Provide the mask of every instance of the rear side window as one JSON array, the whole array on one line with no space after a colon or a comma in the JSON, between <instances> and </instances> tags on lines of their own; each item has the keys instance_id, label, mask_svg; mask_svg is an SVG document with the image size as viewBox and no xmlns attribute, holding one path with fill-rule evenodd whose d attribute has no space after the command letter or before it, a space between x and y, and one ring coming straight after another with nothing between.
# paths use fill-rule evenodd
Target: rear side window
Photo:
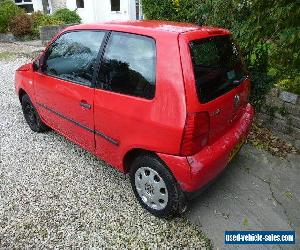
<instances>
[{"instance_id":1,"label":"rear side window","mask_svg":"<svg viewBox=\"0 0 300 250\"><path fill-rule=\"evenodd\" d=\"M73 32L69 32L62 35L50 46L46 53L46 55L42 70L46 74L81 84L91 86L94 69L94 67L100 47L105 35L105 31L75 31Z\"/></svg>"},{"instance_id":2,"label":"rear side window","mask_svg":"<svg viewBox=\"0 0 300 250\"><path fill-rule=\"evenodd\" d=\"M244 65L241 59L238 47L235 45L230 36L221 36L217 37L212 37L207 39L195 40L190 43L190 47L196 83L197 94L201 103L205 103L211 101L235 88L241 79L245 76L246 72Z\"/></svg>"},{"instance_id":3,"label":"rear side window","mask_svg":"<svg viewBox=\"0 0 300 250\"><path fill-rule=\"evenodd\" d=\"M151 38L139 35L117 32L113 32L106 47L101 66L100 71L99 79L102 84L104 89L114 92L151 99L154 97L155 91L156 60L156 48L155 41Z\"/></svg>"}]
</instances>

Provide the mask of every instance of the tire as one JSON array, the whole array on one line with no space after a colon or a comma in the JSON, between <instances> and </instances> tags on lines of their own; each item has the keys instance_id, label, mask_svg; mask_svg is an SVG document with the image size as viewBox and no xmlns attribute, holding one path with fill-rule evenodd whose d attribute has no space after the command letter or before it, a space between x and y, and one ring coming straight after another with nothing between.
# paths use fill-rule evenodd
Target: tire
<instances>
[{"instance_id":1,"label":"tire","mask_svg":"<svg viewBox=\"0 0 300 250\"><path fill-rule=\"evenodd\" d=\"M186 210L186 200L183 192L175 179L164 163L157 157L150 154L146 155L138 156L133 162L130 169L130 179L133 191L140 204L148 211L152 214L157 217L169 219L179 215Z\"/></svg>"},{"instance_id":2,"label":"tire","mask_svg":"<svg viewBox=\"0 0 300 250\"><path fill-rule=\"evenodd\" d=\"M23 114L26 121L32 131L37 132L39 133L44 132L49 130L49 127L44 124L39 115L37 111L33 105L28 95L26 94L24 94L21 99L21 102Z\"/></svg>"}]
</instances>

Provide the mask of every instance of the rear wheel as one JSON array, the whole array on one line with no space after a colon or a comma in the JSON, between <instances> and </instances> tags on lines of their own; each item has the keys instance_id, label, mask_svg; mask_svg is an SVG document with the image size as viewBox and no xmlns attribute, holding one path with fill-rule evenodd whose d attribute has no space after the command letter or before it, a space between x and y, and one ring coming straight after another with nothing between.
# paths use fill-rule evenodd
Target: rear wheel
<instances>
[{"instance_id":1,"label":"rear wheel","mask_svg":"<svg viewBox=\"0 0 300 250\"><path fill-rule=\"evenodd\" d=\"M43 132L49 130L49 127L44 124L36 110L27 94L24 94L21 99L21 103L23 112L23 114L27 123L31 129L32 130L35 132Z\"/></svg>"},{"instance_id":2,"label":"rear wheel","mask_svg":"<svg viewBox=\"0 0 300 250\"><path fill-rule=\"evenodd\" d=\"M161 160L154 156L150 155L144 155L136 158L133 162L130 171L131 184L136 197L142 206L151 213L157 217L170 218L175 216L185 211L186 206L184 195L177 182L165 165Z\"/></svg>"}]
</instances>

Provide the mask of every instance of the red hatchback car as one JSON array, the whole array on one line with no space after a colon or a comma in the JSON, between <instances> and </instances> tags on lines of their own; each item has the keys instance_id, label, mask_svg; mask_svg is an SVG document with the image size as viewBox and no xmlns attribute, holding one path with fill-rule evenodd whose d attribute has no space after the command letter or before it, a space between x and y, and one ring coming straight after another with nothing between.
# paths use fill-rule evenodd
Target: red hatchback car
<instances>
[{"instance_id":1,"label":"red hatchback car","mask_svg":"<svg viewBox=\"0 0 300 250\"><path fill-rule=\"evenodd\" d=\"M129 172L133 190L141 205L153 214L160 217L171 217L185 210L188 195L202 188L216 177L238 151L244 142L251 126L254 111L248 100L250 83L237 47L233 42L229 31L224 29L198 26L191 24L152 21L135 21L71 26L58 34L36 60L19 68L16 72L15 85L27 123L33 131L42 132L52 128L66 137L125 173Z\"/></svg>"}]
</instances>

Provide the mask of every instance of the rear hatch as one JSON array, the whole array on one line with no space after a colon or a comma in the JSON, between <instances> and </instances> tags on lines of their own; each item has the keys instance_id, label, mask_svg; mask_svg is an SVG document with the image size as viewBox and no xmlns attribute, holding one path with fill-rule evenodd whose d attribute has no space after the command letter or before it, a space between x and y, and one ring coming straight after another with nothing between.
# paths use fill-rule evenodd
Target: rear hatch
<instances>
[{"instance_id":1,"label":"rear hatch","mask_svg":"<svg viewBox=\"0 0 300 250\"><path fill-rule=\"evenodd\" d=\"M188 113L207 113L208 116L209 128L207 144L212 143L227 132L241 116L248 101L249 90L250 84L244 64L241 58L238 46L234 42L229 34L218 32L215 36L211 31L209 36L204 37L202 32L199 38L195 32L190 36L184 38L186 45L186 51L189 56L187 60L182 60L185 82L187 103L188 107ZM181 40L181 52L184 51Z\"/></svg>"}]
</instances>

